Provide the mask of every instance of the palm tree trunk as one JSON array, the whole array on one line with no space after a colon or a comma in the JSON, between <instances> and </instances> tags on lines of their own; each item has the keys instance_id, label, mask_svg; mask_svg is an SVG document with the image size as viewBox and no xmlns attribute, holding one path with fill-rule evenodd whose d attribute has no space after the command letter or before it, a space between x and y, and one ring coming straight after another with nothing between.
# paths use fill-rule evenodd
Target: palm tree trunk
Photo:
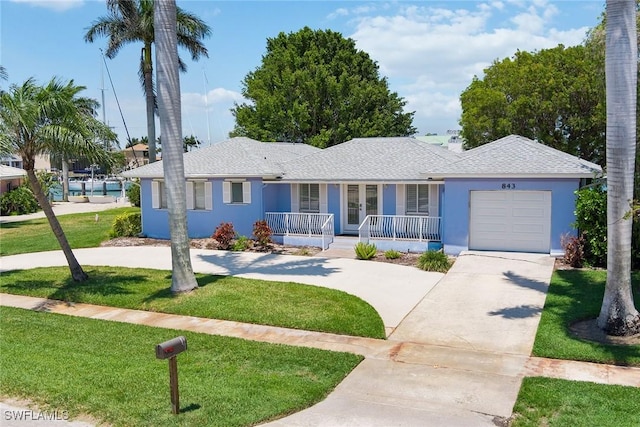
<instances>
[{"instance_id":1,"label":"palm tree trunk","mask_svg":"<svg viewBox=\"0 0 640 427\"><path fill-rule=\"evenodd\" d=\"M640 332L640 315L634 305L631 281L631 260L632 218L629 214L633 197L635 152L636 146L637 38L635 0L606 0L606 55L605 59L607 124L606 133L607 179L607 277L605 293L597 325L608 334L622 336L631 335Z\"/></svg>"},{"instance_id":2,"label":"palm tree trunk","mask_svg":"<svg viewBox=\"0 0 640 427\"><path fill-rule=\"evenodd\" d=\"M158 103L163 144L163 164L171 240L172 262L172 284L171 289L173 293L188 292L198 287L192 268L189 246L186 211L186 189L184 169L179 75L176 30L176 20L177 14L175 0L164 0L154 2L154 19L157 67Z\"/></svg>"},{"instance_id":3,"label":"palm tree trunk","mask_svg":"<svg viewBox=\"0 0 640 427\"><path fill-rule=\"evenodd\" d=\"M68 202L69 190L69 163L64 155L61 161L62 167L62 199L64 202Z\"/></svg>"},{"instance_id":4,"label":"palm tree trunk","mask_svg":"<svg viewBox=\"0 0 640 427\"><path fill-rule=\"evenodd\" d=\"M143 49L143 63L144 85L146 101L147 127L149 163L152 163L156 161L156 146L155 123L155 100L153 86L153 71L151 49L151 43L145 43L145 47Z\"/></svg>"},{"instance_id":5,"label":"palm tree trunk","mask_svg":"<svg viewBox=\"0 0 640 427\"><path fill-rule=\"evenodd\" d=\"M71 274L74 281L81 282L88 278L87 274L85 273L75 257L59 222L56 217L50 204L42 189L33 169L29 168L27 172L29 183L38 202L43 210L53 232L58 241L67 261Z\"/></svg>"}]
</instances>

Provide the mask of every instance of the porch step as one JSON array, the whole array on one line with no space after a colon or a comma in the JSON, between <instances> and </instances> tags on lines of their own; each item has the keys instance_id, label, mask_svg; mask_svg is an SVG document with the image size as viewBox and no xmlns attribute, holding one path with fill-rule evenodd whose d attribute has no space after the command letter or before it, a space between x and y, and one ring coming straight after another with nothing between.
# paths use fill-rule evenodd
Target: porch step
<instances>
[{"instance_id":1,"label":"porch step","mask_svg":"<svg viewBox=\"0 0 640 427\"><path fill-rule=\"evenodd\" d=\"M333 242L329 245L329 249L353 250L354 246L358 243L358 237L350 236L335 236Z\"/></svg>"}]
</instances>

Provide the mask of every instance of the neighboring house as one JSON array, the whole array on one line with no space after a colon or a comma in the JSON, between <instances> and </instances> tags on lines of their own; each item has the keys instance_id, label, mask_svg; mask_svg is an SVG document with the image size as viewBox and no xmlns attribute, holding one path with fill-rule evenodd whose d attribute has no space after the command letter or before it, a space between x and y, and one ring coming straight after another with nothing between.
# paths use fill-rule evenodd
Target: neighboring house
<instances>
[{"instance_id":1,"label":"neighboring house","mask_svg":"<svg viewBox=\"0 0 640 427\"><path fill-rule=\"evenodd\" d=\"M446 148L451 151L458 153L462 153L463 149L463 141L459 134L461 132L457 130L449 130L446 135L434 135L416 136L415 138L424 142L431 144L440 146Z\"/></svg>"},{"instance_id":2,"label":"neighboring house","mask_svg":"<svg viewBox=\"0 0 640 427\"><path fill-rule=\"evenodd\" d=\"M37 171L51 171L51 164L50 159L48 155L36 155L35 160L34 169ZM13 155L9 156L0 158L0 165L10 166L16 168L23 168L23 161L21 157L17 155Z\"/></svg>"},{"instance_id":3,"label":"neighboring house","mask_svg":"<svg viewBox=\"0 0 640 427\"><path fill-rule=\"evenodd\" d=\"M0 165L0 194L10 191L20 186L24 180L27 174L25 170L23 169L4 165Z\"/></svg>"},{"instance_id":4,"label":"neighboring house","mask_svg":"<svg viewBox=\"0 0 640 427\"><path fill-rule=\"evenodd\" d=\"M133 169L145 165L149 164L149 154L148 145L140 143L133 146L125 148L123 151L124 152L126 164L128 169Z\"/></svg>"},{"instance_id":5,"label":"neighboring house","mask_svg":"<svg viewBox=\"0 0 640 427\"><path fill-rule=\"evenodd\" d=\"M512 135L463 153L458 153L412 138L359 138L322 150L304 144L266 143L244 138L234 138L184 155L187 184L187 212L189 237L209 237L221 222L232 222L238 234L250 236L255 220L266 219L274 233L274 240L290 244L310 244L327 247L336 235L357 235L361 241L374 242L379 249L393 249L416 252L444 247L445 252L455 255L466 249L562 253L561 235L575 233L571 226L574 221L575 193L582 181L601 173L601 167L522 137ZM125 172L125 176L141 178L142 232L150 237L169 238L166 201L163 195L162 162Z\"/></svg>"}]
</instances>

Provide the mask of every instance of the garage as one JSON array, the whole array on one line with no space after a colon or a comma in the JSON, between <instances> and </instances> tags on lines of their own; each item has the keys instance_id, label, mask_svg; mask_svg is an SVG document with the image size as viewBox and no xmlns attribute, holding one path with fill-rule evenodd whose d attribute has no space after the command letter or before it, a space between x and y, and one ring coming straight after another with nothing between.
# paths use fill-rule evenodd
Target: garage
<instances>
[{"instance_id":1,"label":"garage","mask_svg":"<svg viewBox=\"0 0 640 427\"><path fill-rule=\"evenodd\" d=\"M469 249L483 250L550 253L551 191L515 191L470 191Z\"/></svg>"}]
</instances>

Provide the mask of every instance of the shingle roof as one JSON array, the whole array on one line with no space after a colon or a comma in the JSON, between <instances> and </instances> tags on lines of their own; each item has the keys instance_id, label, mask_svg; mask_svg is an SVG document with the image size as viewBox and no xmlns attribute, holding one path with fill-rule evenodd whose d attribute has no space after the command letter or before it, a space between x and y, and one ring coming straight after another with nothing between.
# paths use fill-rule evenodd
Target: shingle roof
<instances>
[{"instance_id":1,"label":"shingle roof","mask_svg":"<svg viewBox=\"0 0 640 427\"><path fill-rule=\"evenodd\" d=\"M451 152L444 148L408 137L383 137L379 138L357 138L315 153L308 157L297 159L284 164L286 171L283 177L283 181L389 181L415 180L423 179L421 174L427 166L436 167L443 167L447 164L459 159L461 155Z\"/></svg>"},{"instance_id":2,"label":"shingle roof","mask_svg":"<svg viewBox=\"0 0 640 427\"><path fill-rule=\"evenodd\" d=\"M319 149L305 144L299 144L276 142L262 142L243 137L236 137L184 154L185 177L221 176L230 177L238 176L275 177L283 175L282 163L303 156L319 151ZM158 178L163 176L162 160L122 173L124 177Z\"/></svg>"},{"instance_id":3,"label":"shingle roof","mask_svg":"<svg viewBox=\"0 0 640 427\"><path fill-rule=\"evenodd\" d=\"M487 177L493 176L550 177L566 176L577 177L591 177L602 172L600 165L592 163L524 137L516 135L510 135L500 139L462 153L460 160L444 165L438 165L434 168L428 165L423 169L424 175L434 175L440 177L470 176Z\"/></svg>"},{"instance_id":4,"label":"shingle roof","mask_svg":"<svg viewBox=\"0 0 640 427\"><path fill-rule=\"evenodd\" d=\"M4 165L0 165L0 178L5 179L11 179L23 177L27 175L27 172L23 169L13 167Z\"/></svg>"}]
</instances>

